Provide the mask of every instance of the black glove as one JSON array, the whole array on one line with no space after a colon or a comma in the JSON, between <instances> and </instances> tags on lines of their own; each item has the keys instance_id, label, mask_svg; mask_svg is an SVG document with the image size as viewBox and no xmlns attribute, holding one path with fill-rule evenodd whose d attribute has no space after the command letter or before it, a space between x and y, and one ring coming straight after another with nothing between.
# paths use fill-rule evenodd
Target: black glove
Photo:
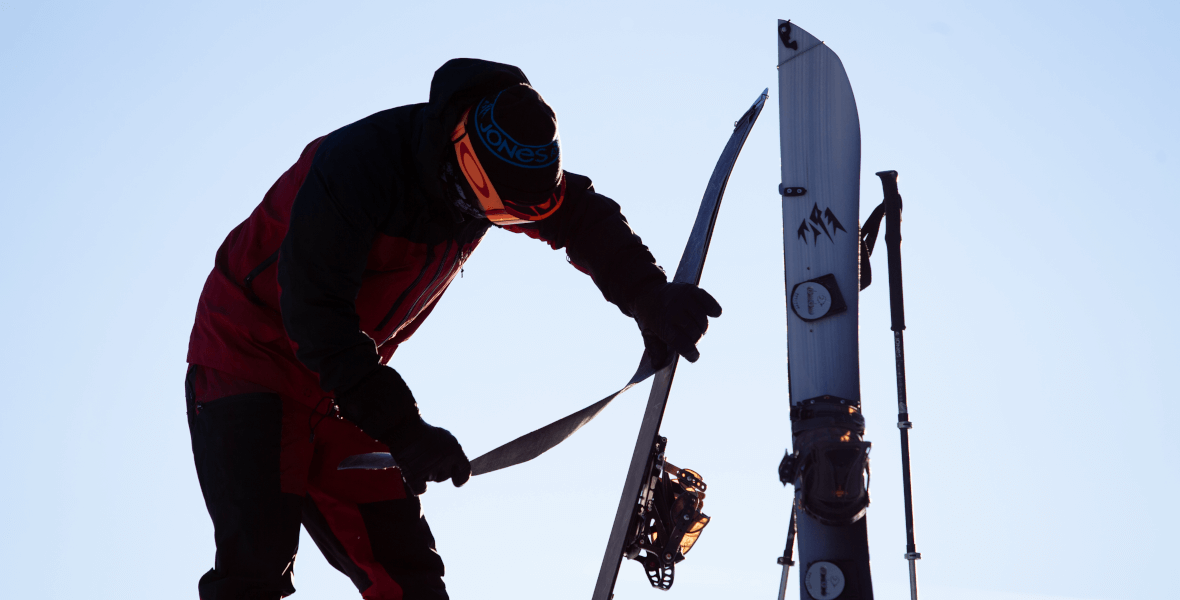
<instances>
[{"instance_id":1,"label":"black glove","mask_svg":"<svg viewBox=\"0 0 1180 600\"><path fill-rule=\"evenodd\" d=\"M427 481L442 482L450 477L458 488L469 479L471 471L470 464L454 436L444 429L429 425L422 420L411 392L396 370L380 365L358 383L336 391L336 401L342 416L355 424L368 435L388 446L408 486L418 495L425 491Z\"/></svg>"},{"instance_id":2,"label":"black glove","mask_svg":"<svg viewBox=\"0 0 1180 600\"><path fill-rule=\"evenodd\" d=\"M417 422L406 428L400 428L387 438L378 440L390 447L391 454L401 470L406 483L415 494L420 495L426 491L427 482L441 482L451 479L455 487L462 487L471 477L471 465L456 438L446 429L430 425L419 418Z\"/></svg>"},{"instance_id":3,"label":"black glove","mask_svg":"<svg viewBox=\"0 0 1180 600\"><path fill-rule=\"evenodd\" d=\"M693 363L700 357L695 345L708 329L708 317L719 317L722 313L721 307L712 296L696 285L685 283L665 283L642 292L631 304L631 314L635 318L643 336L645 346L653 367L659 369L671 362L670 349Z\"/></svg>"}]
</instances>

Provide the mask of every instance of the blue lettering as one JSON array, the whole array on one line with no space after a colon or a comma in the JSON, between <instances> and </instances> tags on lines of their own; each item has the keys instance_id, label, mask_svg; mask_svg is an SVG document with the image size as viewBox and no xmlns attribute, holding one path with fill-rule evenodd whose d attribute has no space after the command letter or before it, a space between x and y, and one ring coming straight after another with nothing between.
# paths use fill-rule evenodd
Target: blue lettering
<instances>
[{"instance_id":1,"label":"blue lettering","mask_svg":"<svg viewBox=\"0 0 1180 600\"><path fill-rule=\"evenodd\" d=\"M486 132L486 138L490 146L494 148L500 146L503 142L502 137L499 131L494 129L489 128ZM494 134L495 138L492 138Z\"/></svg>"},{"instance_id":2,"label":"blue lettering","mask_svg":"<svg viewBox=\"0 0 1180 600\"><path fill-rule=\"evenodd\" d=\"M517 148L516 146L510 146L508 140L502 140L497 146L496 150L507 155L509 159L513 159Z\"/></svg>"},{"instance_id":3,"label":"blue lettering","mask_svg":"<svg viewBox=\"0 0 1180 600\"><path fill-rule=\"evenodd\" d=\"M537 168L547 166L558 160L560 153L559 140L554 140L541 146L530 146L516 143L502 130L492 120L493 103L480 103L476 109L477 118L475 128L485 146L508 162L527 168Z\"/></svg>"}]
</instances>

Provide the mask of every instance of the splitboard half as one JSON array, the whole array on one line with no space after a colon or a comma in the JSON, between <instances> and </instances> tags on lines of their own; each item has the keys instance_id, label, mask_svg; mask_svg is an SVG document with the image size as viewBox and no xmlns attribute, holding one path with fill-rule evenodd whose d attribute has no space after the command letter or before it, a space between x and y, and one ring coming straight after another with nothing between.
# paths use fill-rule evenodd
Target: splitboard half
<instances>
[{"instance_id":1,"label":"splitboard half","mask_svg":"<svg viewBox=\"0 0 1180 600\"><path fill-rule=\"evenodd\" d=\"M781 194L783 221L789 381L793 451L784 458L779 477L795 486L800 592L802 600L867 600L872 598L865 514L868 500L865 478L870 443L863 441L865 423L861 414L858 348L860 128L854 95L839 57L822 42L792 23L779 20L777 33L781 160Z\"/></svg>"},{"instance_id":2,"label":"splitboard half","mask_svg":"<svg viewBox=\"0 0 1180 600\"><path fill-rule=\"evenodd\" d=\"M530 461L553 448L570 437L598 415L617 398L629 389L656 374L645 350L634 374L624 387L604 398L571 414L521 436L471 460L473 476L479 476ZM674 280L698 283L726 183L747 135L763 106L768 90L764 90L760 99L734 125L735 129L710 179ZM339 470L359 469L378 470L398 467L389 452L372 452L345 457L338 465Z\"/></svg>"},{"instance_id":3,"label":"splitboard half","mask_svg":"<svg viewBox=\"0 0 1180 600\"><path fill-rule=\"evenodd\" d=\"M655 489L661 479L667 484L669 477L682 490L687 490L683 497L705 489L693 471L676 468L664 461L665 439L659 436L659 430L679 357L675 355L669 365L656 372L630 465L627 472L617 511L593 594L593 600L611 600L622 560L628 551L631 558L638 558L639 546L644 545L645 556L651 557L644 567L653 586L664 590L671 586L673 560L684 558L670 550L666 562L652 556L651 537L641 531L657 511L651 510L652 502L657 501L663 490ZM748 135L768 97L765 89L757 100L734 124L734 129L709 180L695 223L673 281L699 284L713 228L728 179ZM677 534L694 539L708 519L692 506L684 507L682 501L671 507L671 512L700 525L692 531L677 530Z\"/></svg>"}]
</instances>

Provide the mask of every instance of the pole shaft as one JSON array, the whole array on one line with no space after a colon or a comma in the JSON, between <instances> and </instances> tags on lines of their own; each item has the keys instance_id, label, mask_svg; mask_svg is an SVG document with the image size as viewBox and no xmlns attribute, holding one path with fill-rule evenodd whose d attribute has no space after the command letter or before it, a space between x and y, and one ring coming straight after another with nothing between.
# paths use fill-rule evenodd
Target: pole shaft
<instances>
[{"instance_id":1,"label":"pole shaft","mask_svg":"<svg viewBox=\"0 0 1180 600\"><path fill-rule=\"evenodd\" d=\"M796 509L794 500L793 498L789 525L788 530L788 535L783 557L779 559L783 567L778 595L778 600L785 600L790 566L794 565L793 556L793 551L796 533Z\"/></svg>"},{"instance_id":2,"label":"pole shaft","mask_svg":"<svg viewBox=\"0 0 1180 600\"><path fill-rule=\"evenodd\" d=\"M907 554L916 552L914 533L911 480L909 440L908 432L911 425L909 419L906 392L903 332L897 330L894 334L895 346L895 360L897 375L898 397L898 420L902 461L903 492L904 496L907 542Z\"/></svg>"},{"instance_id":3,"label":"pole shaft","mask_svg":"<svg viewBox=\"0 0 1180 600\"><path fill-rule=\"evenodd\" d=\"M910 585L911 589L911 600L918 600L916 569L916 559L915 558L908 559L909 565Z\"/></svg>"}]
</instances>

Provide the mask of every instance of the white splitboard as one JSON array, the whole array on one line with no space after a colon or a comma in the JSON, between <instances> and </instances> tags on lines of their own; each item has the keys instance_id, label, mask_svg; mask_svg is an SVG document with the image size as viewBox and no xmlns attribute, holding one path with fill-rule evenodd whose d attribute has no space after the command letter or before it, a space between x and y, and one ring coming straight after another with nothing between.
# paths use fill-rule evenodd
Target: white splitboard
<instances>
[{"instance_id":1,"label":"white splitboard","mask_svg":"<svg viewBox=\"0 0 1180 600\"><path fill-rule=\"evenodd\" d=\"M828 395L860 403L858 344L860 132L855 98L839 57L822 42L792 23L779 20L777 32L781 155L781 194L783 221L790 401L793 405ZM852 525L837 527L823 525L801 510L797 511L801 599L853 598L867 600L872 597L864 517Z\"/></svg>"}]
</instances>

